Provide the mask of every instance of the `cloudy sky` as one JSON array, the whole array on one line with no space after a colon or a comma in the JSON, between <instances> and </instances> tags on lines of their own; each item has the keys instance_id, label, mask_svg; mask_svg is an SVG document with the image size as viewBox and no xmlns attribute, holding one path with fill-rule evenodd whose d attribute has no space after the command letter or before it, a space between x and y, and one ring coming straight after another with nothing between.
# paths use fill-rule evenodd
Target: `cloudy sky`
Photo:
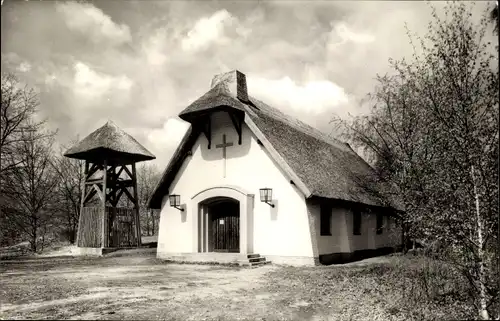
<instances>
[{"instance_id":1,"label":"cloudy sky","mask_svg":"<svg viewBox=\"0 0 500 321\"><path fill-rule=\"evenodd\" d=\"M11 71L39 92L41 116L47 119L51 128L58 129L58 143L65 144L79 134L81 139L110 119L135 137L158 158L156 164L163 168L187 127L177 116L181 110L208 90L212 77L216 74L236 69L246 74L249 94L326 132L331 130L329 121L334 114L343 116L365 112L358 103L373 87L375 74L388 72L388 58L409 57L412 52L404 27L405 21L412 32L424 34L431 16L429 6L423 2L369 1L227 1L112 1L106 0L89 2L25 1L3 0L1 11L1 72ZM492 3L478 2L475 10L479 12ZM445 3L434 2L439 11Z\"/></svg>"}]
</instances>

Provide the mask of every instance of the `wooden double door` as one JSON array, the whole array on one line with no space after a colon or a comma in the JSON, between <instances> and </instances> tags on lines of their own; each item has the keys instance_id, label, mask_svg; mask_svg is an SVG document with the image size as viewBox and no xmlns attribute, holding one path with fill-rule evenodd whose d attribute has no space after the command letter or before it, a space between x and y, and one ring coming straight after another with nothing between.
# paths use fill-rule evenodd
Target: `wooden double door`
<instances>
[{"instance_id":1,"label":"wooden double door","mask_svg":"<svg viewBox=\"0 0 500 321\"><path fill-rule=\"evenodd\" d=\"M212 248L214 252L239 252L240 242L240 223L239 202L228 200L226 201L220 201L209 206L211 230L210 236Z\"/></svg>"},{"instance_id":2,"label":"wooden double door","mask_svg":"<svg viewBox=\"0 0 500 321\"><path fill-rule=\"evenodd\" d=\"M119 208L107 207L108 218L109 238L108 243L110 247L131 247L136 246L137 240L135 234L135 217L136 213L134 208Z\"/></svg>"}]
</instances>

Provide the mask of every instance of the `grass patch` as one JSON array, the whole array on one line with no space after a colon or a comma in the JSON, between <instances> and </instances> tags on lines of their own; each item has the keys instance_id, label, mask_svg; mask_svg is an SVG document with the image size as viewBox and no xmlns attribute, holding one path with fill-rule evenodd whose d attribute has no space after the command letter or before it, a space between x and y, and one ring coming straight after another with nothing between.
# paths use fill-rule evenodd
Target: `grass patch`
<instances>
[{"instance_id":1,"label":"grass patch","mask_svg":"<svg viewBox=\"0 0 500 321\"><path fill-rule=\"evenodd\" d=\"M422 320L467 319L475 316L466 293L466 282L451 267L439 262L423 257L391 256L388 263L375 264L368 266L336 266L305 268L286 267L278 271L270 272L269 278L273 280L268 286L269 291L282 293L280 303L283 308L295 302L304 301L310 303L309 308L326 313L334 311L343 313L347 318L364 319L368 316L372 319L381 318L404 320Z\"/></svg>"}]
</instances>

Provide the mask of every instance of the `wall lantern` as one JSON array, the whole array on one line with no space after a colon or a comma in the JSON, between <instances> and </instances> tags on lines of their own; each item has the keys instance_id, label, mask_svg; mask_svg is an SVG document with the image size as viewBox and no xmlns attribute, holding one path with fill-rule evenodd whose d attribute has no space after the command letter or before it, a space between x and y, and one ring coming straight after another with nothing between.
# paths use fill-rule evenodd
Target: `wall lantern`
<instances>
[{"instance_id":1,"label":"wall lantern","mask_svg":"<svg viewBox=\"0 0 500 321\"><path fill-rule=\"evenodd\" d=\"M169 200L170 206L175 208L181 211L184 211L184 209L180 207L180 195L172 194L173 195L169 195Z\"/></svg>"},{"instance_id":2,"label":"wall lantern","mask_svg":"<svg viewBox=\"0 0 500 321\"><path fill-rule=\"evenodd\" d=\"M260 198L261 202L263 202L269 205L274 208L276 206L270 202L272 202L272 189L270 188L261 188L260 191Z\"/></svg>"}]
</instances>

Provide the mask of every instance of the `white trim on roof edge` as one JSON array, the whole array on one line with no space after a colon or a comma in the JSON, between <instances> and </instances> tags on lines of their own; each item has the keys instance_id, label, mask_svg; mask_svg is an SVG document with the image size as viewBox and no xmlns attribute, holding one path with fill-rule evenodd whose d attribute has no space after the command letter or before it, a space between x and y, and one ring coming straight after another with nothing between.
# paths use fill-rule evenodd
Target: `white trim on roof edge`
<instances>
[{"instance_id":1,"label":"white trim on roof edge","mask_svg":"<svg viewBox=\"0 0 500 321\"><path fill-rule=\"evenodd\" d=\"M269 141L247 114L245 114L244 122L257 137L262 143L273 159L291 179L302 193L304 194L305 198L311 198L312 194L307 187L286 162L283 157L279 154Z\"/></svg>"},{"instance_id":2,"label":"white trim on roof edge","mask_svg":"<svg viewBox=\"0 0 500 321\"><path fill-rule=\"evenodd\" d=\"M189 123L189 127L188 128L184 134L177 147L169 160L167 164L162 172L161 176L154 189L153 188L153 192L149 198L147 202L147 208L150 208L150 204L157 191L164 183L164 179L166 176L168 171L173 164L175 155L176 155L184 145L186 141L190 134L191 136L192 128L192 124ZM165 195L168 195L168 188L167 191Z\"/></svg>"}]
</instances>

